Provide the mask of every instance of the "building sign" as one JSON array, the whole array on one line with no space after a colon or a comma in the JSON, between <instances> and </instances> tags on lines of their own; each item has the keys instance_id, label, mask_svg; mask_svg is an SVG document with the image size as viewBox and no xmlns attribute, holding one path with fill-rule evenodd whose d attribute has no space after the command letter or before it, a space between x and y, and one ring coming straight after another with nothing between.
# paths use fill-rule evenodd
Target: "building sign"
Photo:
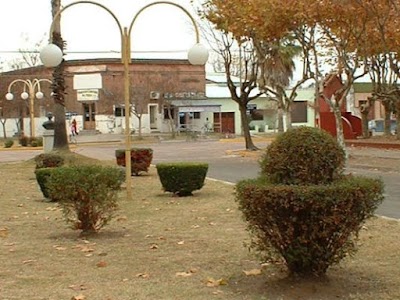
<instances>
[{"instance_id":1,"label":"building sign","mask_svg":"<svg viewBox=\"0 0 400 300\"><path fill-rule=\"evenodd\" d=\"M192 106L178 107L180 113L181 112L220 112L221 110L220 105L211 105L207 106Z\"/></svg>"},{"instance_id":2,"label":"building sign","mask_svg":"<svg viewBox=\"0 0 400 300\"><path fill-rule=\"evenodd\" d=\"M99 100L99 90L97 89L80 89L82 90L77 90L77 100L80 101L95 101Z\"/></svg>"},{"instance_id":3,"label":"building sign","mask_svg":"<svg viewBox=\"0 0 400 300\"><path fill-rule=\"evenodd\" d=\"M170 92L163 93L164 100L165 99L202 99L206 98L205 93L203 92L198 92L193 91L189 92L182 92L168 93Z\"/></svg>"}]
</instances>

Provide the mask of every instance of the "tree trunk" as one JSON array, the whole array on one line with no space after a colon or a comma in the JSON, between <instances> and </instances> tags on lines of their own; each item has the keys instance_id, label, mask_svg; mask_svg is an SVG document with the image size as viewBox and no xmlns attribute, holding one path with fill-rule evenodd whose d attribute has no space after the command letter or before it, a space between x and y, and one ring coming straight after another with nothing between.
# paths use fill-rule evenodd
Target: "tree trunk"
<instances>
[{"instance_id":1,"label":"tree trunk","mask_svg":"<svg viewBox=\"0 0 400 300\"><path fill-rule=\"evenodd\" d=\"M54 140L53 149L58 150L69 150L68 140L66 127L65 110L65 88L64 65L64 59L60 65L56 67L53 73L53 82L52 86L53 90L53 98L55 103L54 110L54 120L55 124L54 133ZM61 32L60 17L55 22L54 31L51 33L53 38L53 43L57 45L60 49L64 50L64 42L61 36ZM52 17L54 18L57 13L61 8L61 0L52 0L51 4L52 6Z\"/></svg>"},{"instance_id":2,"label":"tree trunk","mask_svg":"<svg viewBox=\"0 0 400 300\"><path fill-rule=\"evenodd\" d=\"M400 100L397 100L396 103L396 126L397 124L396 129L396 139L400 139Z\"/></svg>"},{"instance_id":3,"label":"tree trunk","mask_svg":"<svg viewBox=\"0 0 400 300\"><path fill-rule=\"evenodd\" d=\"M368 126L368 119L369 109L365 109L365 110L361 112L362 131L362 133L363 138L369 138L370 136L370 134Z\"/></svg>"},{"instance_id":4,"label":"tree trunk","mask_svg":"<svg viewBox=\"0 0 400 300\"><path fill-rule=\"evenodd\" d=\"M387 136L391 136L391 112L385 105L384 124L384 135Z\"/></svg>"},{"instance_id":5,"label":"tree trunk","mask_svg":"<svg viewBox=\"0 0 400 300\"><path fill-rule=\"evenodd\" d=\"M284 131L283 110L280 106L279 104L277 111L278 124L277 128L279 133L283 133Z\"/></svg>"},{"instance_id":6,"label":"tree trunk","mask_svg":"<svg viewBox=\"0 0 400 300\"><path fill-rule=\"evenodd\" d=\"M246 150L249 150L254 151L259 149L254 145L254 144L251 137L250 132L249 124L247 116L247 107L246 103L241 103L239 106L240 113L242 125L244 140L245 138L245 144Z\"/></svg>"},{"instance_id":7,"label":"tree trunk","mask_svg":"<svg viewBox=\"0 0 400 300\"><path fill-rule=\"evenodd\" d=\"M342 116L340 108L340 106L335 106L333 110L335 118L336 124L336 131L337 141L340 146L344 150L346 159L348 158L348 154L346 150L345 143L343 128Z\"/></svg>"},{"instance_id":8,"label":"tree trunk","mask_svg":"<svg viewBox=\"0 0 400 300\"><path fill-rule=\"evenodd\" d=\"M138 132L138 137L141 141L142 137L142 115L141 115L139 116L138 117L138 123L139 127Z\"/></svg>"},{"instance_id":9,"label":"tree trunk","mask_svg":"<svg viewBox=\"0 0 400 300\"><path fill-rule=\"evenodd\" d=\"M3 129L3 135L4 139L7 139L6 130L6 123L7 119L4 119L4 122L2 119L1 121Z\"/></svg>"}]
</instances>

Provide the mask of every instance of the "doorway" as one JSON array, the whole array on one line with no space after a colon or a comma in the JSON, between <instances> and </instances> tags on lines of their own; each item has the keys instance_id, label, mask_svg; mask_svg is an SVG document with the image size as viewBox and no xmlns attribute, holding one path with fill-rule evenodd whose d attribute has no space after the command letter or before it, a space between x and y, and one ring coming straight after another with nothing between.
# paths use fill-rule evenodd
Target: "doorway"
<instances>
[{"instance_id":1,"label":"doorway","mask_svg":"<svg viewBox=\"0 0 400 300\"><path fill-rule=\"evenodd\" d=\"M214 128L214 131L219 131L219 129L221 129L222 134L223 133L235 133L235 116L234 112L224 112L220 113L214 113L214 126L216 126L216 124L220 124L220 128L216 128ZM220 118L221 115L221 120Z\"/></svg>"},{"instance_id":2,"label":"doorway","mask_svg":"<svg viewBox=\"0 0 400 300\"><path fill-rule=\"evenodd\" d=\"M157 117L158 108L158 104L150 104L149 107L150 129L152 130L156 130L158 129L157 122L158 118Z\"/></svg>"},{"instance_id":3,"label":"doorway","mask_svg":"<svg viewBox=\"0 0 400 300\"><path fill-rule=\"evenodd\" d=\"M96 114L95 103L83 103L83 129L86 130L94 130L96 129L95 118Z\"/></svg>"}]
</instances>

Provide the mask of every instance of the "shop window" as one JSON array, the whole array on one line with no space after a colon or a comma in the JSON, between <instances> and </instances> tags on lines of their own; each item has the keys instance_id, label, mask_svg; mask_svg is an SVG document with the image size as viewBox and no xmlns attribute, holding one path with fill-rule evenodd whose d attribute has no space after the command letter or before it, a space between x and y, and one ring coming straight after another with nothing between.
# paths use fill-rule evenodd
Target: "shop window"
<instances>
[{"instance_id":1,"label":"shop window","mask_svg":"<svg viewBox=\"0 0 400 300\"><path fill-rule=\"evenodd\" d=\"M200 112L194 112L193 114L193 118L196 119L200 119Z\"/></svg>"},{"instance_id":2,"label":"shop window","mask_svg":"<svg viewBox=\"0 0 400 300\"><path fill-rule=\"evenodd\" d=\"M114 111L115 118L116 117L124 117L125 115L125 108L121 106L115 106Z\"/></svg>"}]
</instances>

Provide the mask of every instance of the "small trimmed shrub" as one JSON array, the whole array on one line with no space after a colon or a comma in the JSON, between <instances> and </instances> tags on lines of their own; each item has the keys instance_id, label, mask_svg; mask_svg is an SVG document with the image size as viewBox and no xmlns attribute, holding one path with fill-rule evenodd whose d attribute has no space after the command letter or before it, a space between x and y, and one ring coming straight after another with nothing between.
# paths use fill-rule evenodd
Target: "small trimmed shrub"
<instances>
[{"instance_id":1,"label":"small trimmed shrub","mask_svg":"<svg viewBox=\"0 0 400 300\"><path fill-rule=\"evenodd\" d=\"M52 153L43 153L36 156L35 156L34 160L36 164L36 169L60 167L60 166L64 165L64 158L60 155Z\"/></svg>"},{"instance_id":2,"label":"small trimmed shrub","mask_svg":"<svg viewBox=\"0 0 400 300\"><path fill-rule=\"evenodd\" d=\"M124 172L119 168L94 165L84 165L80 166L64 167L55 168L51 175L47 184L49 191L49 196L60 204L66 221L71 224L74 229L81 230L83 234L96 232L108 223L113 217L117 207L118 192L124 179Z\"/></svg>"},{"instance_id":3,"label":"small trimmed shrub","mask_svg":"<svg viewBox=\"0 0 400 300\"><path fill-rule=\"evenodd\" d=\"M260 161L261 175L258 179L239 182L236 187L236 199L247 223L252 239L252 247L260 252L264 258L273 261L278 258L284 261L290 272L305 275L324 275L330 265L338 262L347 255L355 251L355 242L363 223L370 218L383 199L384 186L381 180L352 176L343 176L345 154L336 141L328 133L316 128L298 127L281 134L267 149L265 155Z\"/></svg>"},{"instance_id":4,"label":"small trimmed shrub","mask_svg":"<svg viewBox=\"0 0 400 300\"><path fill-rule=\"evenodd\" d=\"M192 162L178 162L176 163L160 163L156 165L157 172L162 185L164 191L172 193L181 197L184 196L191 196L193 191L201 189L204 185L204 183L208 169L208 163Z\"/></svg>"},{"instance_id":5,"label":"small trimmed shrub","mask_svg":"<svg viewBox=\"0 0 400 300\"><path fill-rule=\"evenodd\" d=\"M47 186L48 181L51 175L51 174L55 168L38 168L40 169L36 169L35 172L36 179L39 185L40 189L42 193L45 198L50 200L51 201L55 201L55 199L53 199L50 197L49 192Z\"/></svg>"},{"instance_id":6,"label":"small trimmed shrub","mask_svg":"<svg viewBox=\"0 0 400 300\"><path fill-rule=\"evenodd\" d=\"M27 136L23 135L18 138L19 141L19 144L24 147L27 147L29 142L29 138Z\"/></svg>"},{"instance_id":7,"label":"small trimmed shrub","mask_svg":"<svg viewBox=\"0 0 400 300\"><path fill-rule=\"evenodd\" d=\"M13 139L6 139L4 143L4 147L7 148L11 148L14 144L14 143Z\"/></svg>"},{"instance_id":8,"label":"small trimmed shrub","mask_svg":"<svg viewBox=\"0 0 400 300\"><path fill-rule=\"evenodd\" d=\"M153 150L150 148L133 148L130 150L131 154L131 174L137 176L142 172L148 172L149 167L150 167L153 156ZM126 166L125 161L125 149L116 149L115 153L117 164L124 167Z\"/></svg>"},{"instance_id":9,"label":"small trimmed shrub","mask_svg":"<svg viewBox=\"0 0 400 300\"><path fill-rule=\"evenodd\" d=\"M28 143L30 146L35 147L43 146L43 138L39 137L31 137L30 139L29 137Z\"/></svg>"},{"instance_id":10,"label":"small trimmed shrub","mask_svg":"<svg viewBox=\"0 0 400 300\"><path fill-rule=\"evenodd\" d=\"M273 183L292 184L324 184L330 182L342 174L345 161L345 153L334 138L328 133L317 128L307 127L298 127L289 130L283 134L279 135L268 147L260 162L261 169L261 173L269 177Z\"/></svg>"},{"instance_id":11,"label":"small trimmed shrub","mask_svg":"<svg viewBox=\"0 0 400 300\"><path fill-rule=\"evenodd\" d=\"M355 242L365 220L371 217L376 209L383 200L383 184L381 180L375 179L349 176L328 185L276 185L265 179L259 179L239 182L236 187L238 204L248 225L247 227L252 237L252 243L251 247L261 254L263 260L270 261L276 261L282 258L291 273L310 275L323 275L331 265L338 262L346 256L355 252Z\"/></svg>"}]
</instances>

